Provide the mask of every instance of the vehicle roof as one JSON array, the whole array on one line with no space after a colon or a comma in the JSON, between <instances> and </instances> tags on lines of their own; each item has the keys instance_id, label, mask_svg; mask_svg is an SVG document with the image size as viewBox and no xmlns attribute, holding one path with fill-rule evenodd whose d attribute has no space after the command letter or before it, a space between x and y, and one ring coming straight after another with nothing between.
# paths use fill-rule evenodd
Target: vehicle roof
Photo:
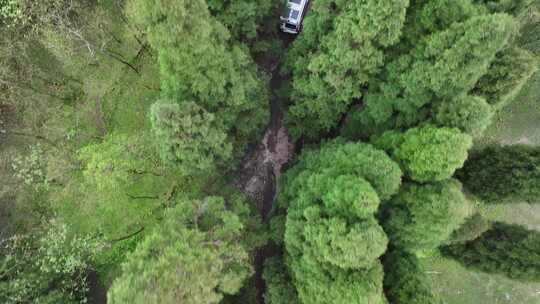
<instances>
[{"instance_id":1,"label":"vehicle roof","mask_svg":"<svg viewBox=\"0 0 540 304\"><path fill-rule=\"evenodd\" d=\"M288 11L288 16L284 16L282 17L291 23L298 24L301 20L301 18L305 9L307 5L308 0L289 0L287 1Z\"/></svg>"}]
</instances>

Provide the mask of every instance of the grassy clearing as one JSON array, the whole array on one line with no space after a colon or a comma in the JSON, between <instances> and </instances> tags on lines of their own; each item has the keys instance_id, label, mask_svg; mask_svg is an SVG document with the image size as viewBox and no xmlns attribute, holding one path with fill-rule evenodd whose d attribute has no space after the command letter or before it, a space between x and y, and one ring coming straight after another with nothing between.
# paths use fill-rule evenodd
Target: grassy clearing
<instances>
[{"instance_id":1,"label":"grassy clearing","mask_svg":"<svg viewBox=\"0 0 540 304\"><path fill-rule=\"evenodd\" d=\"M513 102L496 115L494 122L486 132L485 137L479 140L477 144L481 146L490 143L513 144L518 143L536 145L540 145L540 71L536 73L524 87L521 92Z\"/></svg>"},{"instance_id":2,"label":"grassy clearing","mask_svg":"<svg viewBox=\"0 0 540 304\"><path fill-rule=\"evenodd\" d=\"M433 291L440 295L445 304L540 304L540 283L530 284L513 281L498 275L490 275L478 272L471 271L466 269L456 262L439 256L435 256L421 259L427 275L431 280Z\"/></svg>"}]
</instances>

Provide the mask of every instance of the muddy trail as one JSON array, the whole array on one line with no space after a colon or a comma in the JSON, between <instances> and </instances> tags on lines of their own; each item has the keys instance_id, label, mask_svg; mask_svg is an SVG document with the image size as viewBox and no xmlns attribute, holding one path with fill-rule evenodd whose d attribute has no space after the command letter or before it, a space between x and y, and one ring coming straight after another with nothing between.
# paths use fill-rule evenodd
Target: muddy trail
<instances>
[{"instance_id":1,"label":"muddy trail","mask_svg":"<svg viewBox=\"0 0 540 304\"><path fill-rule=\"evenodd\" d=\"M295 146L283 121L283 103L277 93L282 86L289 79L280 74L281 61L277 58L266 58L259 65L271 75L270 86L271 97L270 102L270 120L262 139L253 149L249 151L241 164L235 184L238 188L255 202L264 223L268 223L271 210L276 196L278 180L287 164L294 158ZM276 251L269 244L256 250L254 259L255 273L254 278L257 291L258 304L264 304L265 283L262 277L263 265L266 259L274 255ZM281 33L279 37L283 43L285 52L294 39L293 35Z\"/></svg>"}]
</instances>

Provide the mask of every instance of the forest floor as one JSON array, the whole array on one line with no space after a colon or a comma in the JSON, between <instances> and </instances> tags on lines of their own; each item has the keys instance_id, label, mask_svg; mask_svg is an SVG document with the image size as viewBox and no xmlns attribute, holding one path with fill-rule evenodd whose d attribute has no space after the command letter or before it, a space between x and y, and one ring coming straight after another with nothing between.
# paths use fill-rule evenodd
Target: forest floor
<instances>
[{"instance_id":1,"label":"forest floor","mask_svg":"<svg viewBox=\"0 0 540 304\"><path fill-rule=\"evenodd\" d=\"M253 200L256 204L263 222L267 225L277 191L278 181L286 166L294 158L295 146L283 121L284 116L282 107L284 102L280 96L279 92L285 82L290 80L280 73L280 58L270 54L258 62L262 69L271 76L269 85L271 94L269 107L270 113L270 120L262 139L254 148L249 151L240 166L238 177L235 182L236 186ZM275 249L269 244L255 251L255 274L254 281L257 292L257 300L258 304L264 304L264 298L265 284L262 276L264 261L275 254ZM283 54L294 39L294 36L286 34L279 33L279 38L283 45Z\"/></svg>"}]
</instances>

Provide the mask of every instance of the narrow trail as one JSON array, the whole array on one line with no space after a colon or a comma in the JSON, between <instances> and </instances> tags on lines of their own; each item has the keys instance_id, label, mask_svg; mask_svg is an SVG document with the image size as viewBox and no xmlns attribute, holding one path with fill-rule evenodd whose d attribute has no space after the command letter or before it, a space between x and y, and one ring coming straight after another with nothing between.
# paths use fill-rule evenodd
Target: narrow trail
<instances>
[{"instance_id":1,"label":"narrow trail","mask_svg":"<svg viewBox=\"0 0 540 304\"><path fill-rule=\"evenodd\" d=\"M271 95L270 102L270 120L265 133L261 141L253 150L249 151L240 169L235 183L238 188L252 199L256 204L264 223L268 223L270 214L277 191L277 182L284 169L285 165L294 158L295 146L284 124L283 119L282 101L277 93L287 79L279 73L281 63L279 59L273 58L266 58L261 66L271 75L270 86ZM257 304L264 304L265 283L262 277L263 267L266 258L273 256L275 249L267 245L256 250L254 259L255 273L254 279L257 290ZM291 35L280 33L279 39L284 43L284 53L295 38Z\"/></svg>"}]
</instances>

